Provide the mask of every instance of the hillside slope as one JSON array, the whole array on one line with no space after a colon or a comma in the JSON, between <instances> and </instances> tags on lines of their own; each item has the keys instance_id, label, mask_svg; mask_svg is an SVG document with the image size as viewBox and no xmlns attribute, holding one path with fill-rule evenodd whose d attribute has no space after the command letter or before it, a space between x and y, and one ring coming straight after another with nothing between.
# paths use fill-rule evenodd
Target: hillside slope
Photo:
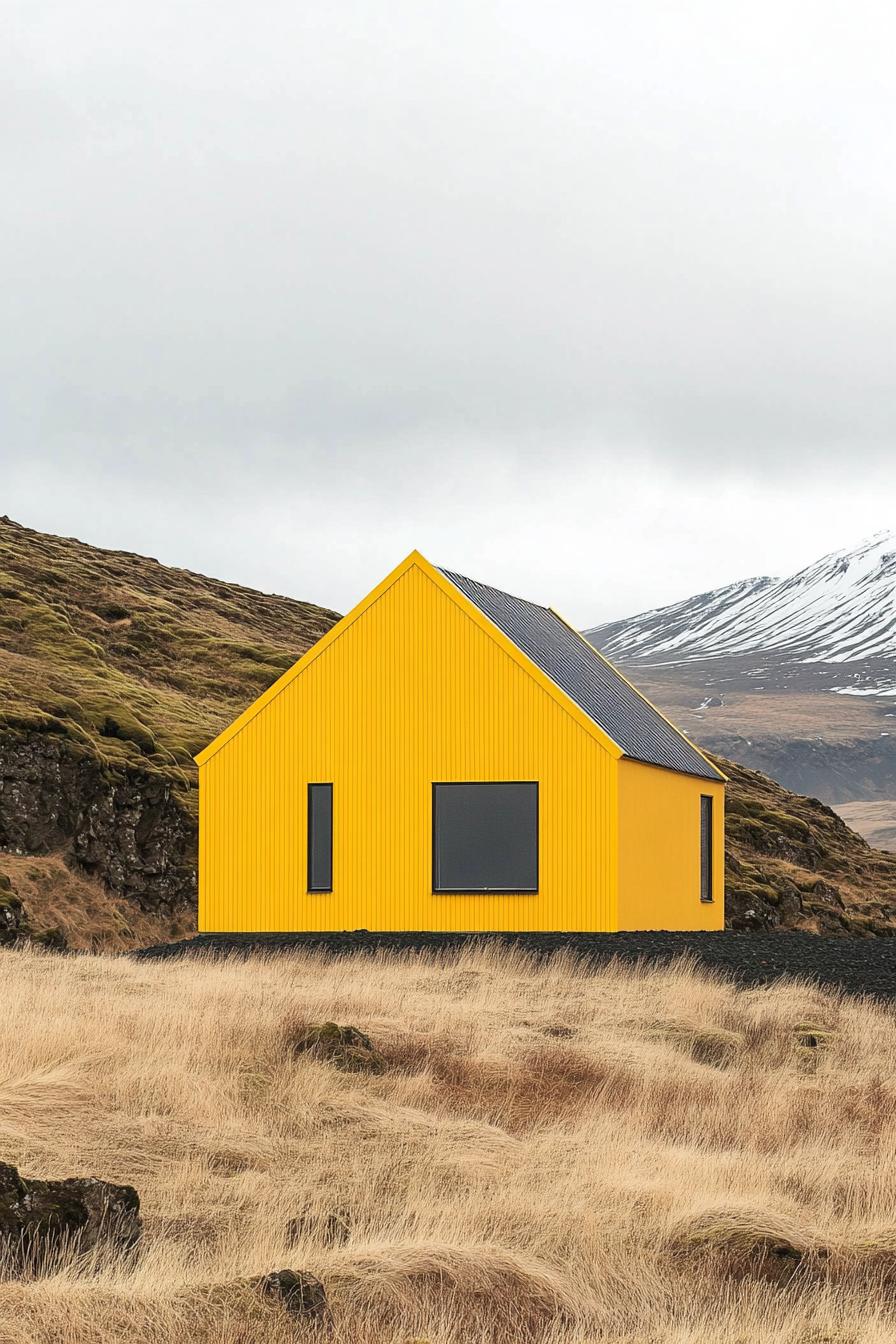
<instances>
[{"instance_id":1,"label":"hillside slope","mask_svg":"<svg viewBox=\"0 0 896 1344\"><path fill-rule=\"evenodd\" d=\"M178 936L194 913L196 869L195 751L241 711L337 619L336 613L304 602L268 596L125 553L98 550L76 541L46 536L2 519L0 530L0 872L12 880L38 931L59 927L73 947L126 946ZM728 902L730 922L737 928L798 928L839 933L890 932L896 909L896 856L875 853L825 806L787 792L755 772L721 762L730 777ZM57 855L63 855L79 882L67 881ZM26 865L17 855L46 856ZM130 919L122 900L137 908ZM103 886L115 899L103 900Z\"/></svg>"},{"instance_id":2,"label":"hillside slope","mask_svg":"<svg viewBox=\"0 0 896 1344\"><path fill-rule=\"evenodd\" d=\"M266 595L126 553L97 549L73 539L48 536L0 517L0 848L28 853L67 852L82 870L97 875L113 890L157 909L190 906L195 894L195 770L191 757L338 619L335 613L308 603Z\"/></svg>"},{"instance_id":3,"label":"hillside slope","mask_svg":"<svg viewBox=\"0 0 896 1344\"><path fill-rule=\"evenodd\" d=\"M719 757L715 759L729 778L726 807L726 915L728 926L739 929L790 928L830 934L896 935L896 854L874 850L833 811L819 800L794 794L764 775Z\"/></svg>"}]
</instances>

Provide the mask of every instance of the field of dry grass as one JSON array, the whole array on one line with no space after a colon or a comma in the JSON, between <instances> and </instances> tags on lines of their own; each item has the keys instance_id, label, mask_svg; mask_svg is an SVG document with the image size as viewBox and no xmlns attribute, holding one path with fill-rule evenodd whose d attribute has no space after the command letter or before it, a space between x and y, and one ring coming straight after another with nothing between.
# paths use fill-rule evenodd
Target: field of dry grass
<instances>
[{"instance_id":1,"label":"field of dry grass","mask_svg":"<svg viewBox=\"0 0 896 1344\"><path fill-rule=\"evenodd\" d=\"M238 1283L250 1275L289 1266L319 1275L333 1308L333 1344L599 1344L879 1344L896 1339L896 1014L797 984L744 992L687 969L589 971L563 958L540 968L519 955L472 949L444 961L410 958L147 962L6 952L0 1035L0 1156L30 1177L90 1174L135 1185L142 1196L146 1232L143 1255L134 1263L81 1263L35 1281L0 1281L0 1341L9 1344L278 1344L317 1337ZM330 1019L368 1032L386 1060L381 1074L350 1073L288 1047L304 1025ZM328 1245L327 1216L335 1212L349 1224L348 1240ZM305 1212L307 1228L291 1246L286 1225Z\"/></svg>"}]
</instances>

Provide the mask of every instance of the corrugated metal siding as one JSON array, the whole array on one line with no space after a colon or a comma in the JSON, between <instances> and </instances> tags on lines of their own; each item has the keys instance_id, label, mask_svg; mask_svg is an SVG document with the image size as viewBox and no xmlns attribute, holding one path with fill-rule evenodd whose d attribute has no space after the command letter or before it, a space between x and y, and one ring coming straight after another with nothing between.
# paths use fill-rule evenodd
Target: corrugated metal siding
<instances>
[{"instance_id":1,"label":"corrugated metal siding","mask_svg":"<svg viewBox=\"0 0 896 1344\"><path fill-rule=\"evenodd\" d=\"M619 880L618 903L620 929L715 930L724 928L724 901L725 787L721 781L709 781L665 770L625 758L619 762ZM700 902L701 795L713 797L713 880L715 899L711 902Z\"/></svg>"},{"instance_id":2,"label":"corrugated metal siding","mask_svg":"<svg viewBox=\"0 0 896 1344\"><path fill-rule=\"evenodd\" d=\"M414 564L200 769L200 927L209 930L610 930L616 928L617 760L422 569ZM533 895L432 895L432 781L534 779L540 782L540 891ZM306 893L306 789L309 781L334 783L333 893Z\"/></svg>"},{"instance_id":3,"label":"corrugated metal siding","mask_svg":"<svg viewBox=\"0 0 896 1344\"><path fill-rule=\"evenodd\" d=\"M441 572L454 584L605 731L628 757L716 781L721 777L686 740L595 651L551 611L442 568Z\"/></svg>"}]
</instances>

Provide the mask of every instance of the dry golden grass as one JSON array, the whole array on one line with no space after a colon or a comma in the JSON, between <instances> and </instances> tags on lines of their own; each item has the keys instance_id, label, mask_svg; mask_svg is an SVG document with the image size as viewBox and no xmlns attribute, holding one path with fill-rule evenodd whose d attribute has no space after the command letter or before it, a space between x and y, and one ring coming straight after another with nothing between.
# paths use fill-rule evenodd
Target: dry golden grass
<instances>
[{"instance_id":1,"label":"dry golden grass","mask_svg":"<svg viewBox=\"0 0 896 1344\"><path fill-rule=\"evenodd\" d=\"M238 1280L283 1266L308 1270L323 1279L334 1311L334 1344L607 1344L883 1344L896 1338L896 1020L892 1011L795 984L744 992L688 968L588 970L562 958L539 968L520 954L471 949L443 960L412 957L330 960L299 954L272 960L145 962L18 951L5 954L0 1041L0 1156L31 1176L90 1174L137 1185L145 1212L146 1248L138 1263L71 1266L37 1282L0 1282L0 1340L7 1344L278 1344L316 1335L263 1303ZM383 1053L388 1067L380 1074L347 1073L288 1044L298 1024L328 1019L360 1027ZM327 1245L327 1216L339 1209L349 1217L349 1240ZM287 1223L310 1212L298 1244L288 1245Z\"/></svg>"},{"instance_id":2,"label":"dry golden grass","mask_svg":"<svg viewBox=\"0 0 896 1344\"><path fill-rule=\"evenodd\" d=\"M73 871L59 854L36 856L0 852L0 873L11 880L14 891L24 904L29 928L38 935L57 929L64 936L67 947L80 951L124 951L184 937L195 931L195 910L184 909L171 913L142 910L135 901L115 894L99 881Z\"/></svg>"}]
</instances>

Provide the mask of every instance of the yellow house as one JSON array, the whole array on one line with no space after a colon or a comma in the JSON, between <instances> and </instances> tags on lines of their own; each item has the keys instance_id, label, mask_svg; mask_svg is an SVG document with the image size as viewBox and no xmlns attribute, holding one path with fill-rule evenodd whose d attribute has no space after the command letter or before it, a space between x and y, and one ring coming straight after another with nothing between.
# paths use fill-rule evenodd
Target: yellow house
<instances>
[{"instance_id":1,"label":"yellow house","mask_svg":"<svg viewBox=\"0 0 896 1344\"><path fill-rule=\"evenodd\" d=\"M434 566L415 551L197 757L200 781L200 928L204 931L612 931L628 929L719 929L724 923L724 775L557 613Z\"/></svg>"}]
</instances>

